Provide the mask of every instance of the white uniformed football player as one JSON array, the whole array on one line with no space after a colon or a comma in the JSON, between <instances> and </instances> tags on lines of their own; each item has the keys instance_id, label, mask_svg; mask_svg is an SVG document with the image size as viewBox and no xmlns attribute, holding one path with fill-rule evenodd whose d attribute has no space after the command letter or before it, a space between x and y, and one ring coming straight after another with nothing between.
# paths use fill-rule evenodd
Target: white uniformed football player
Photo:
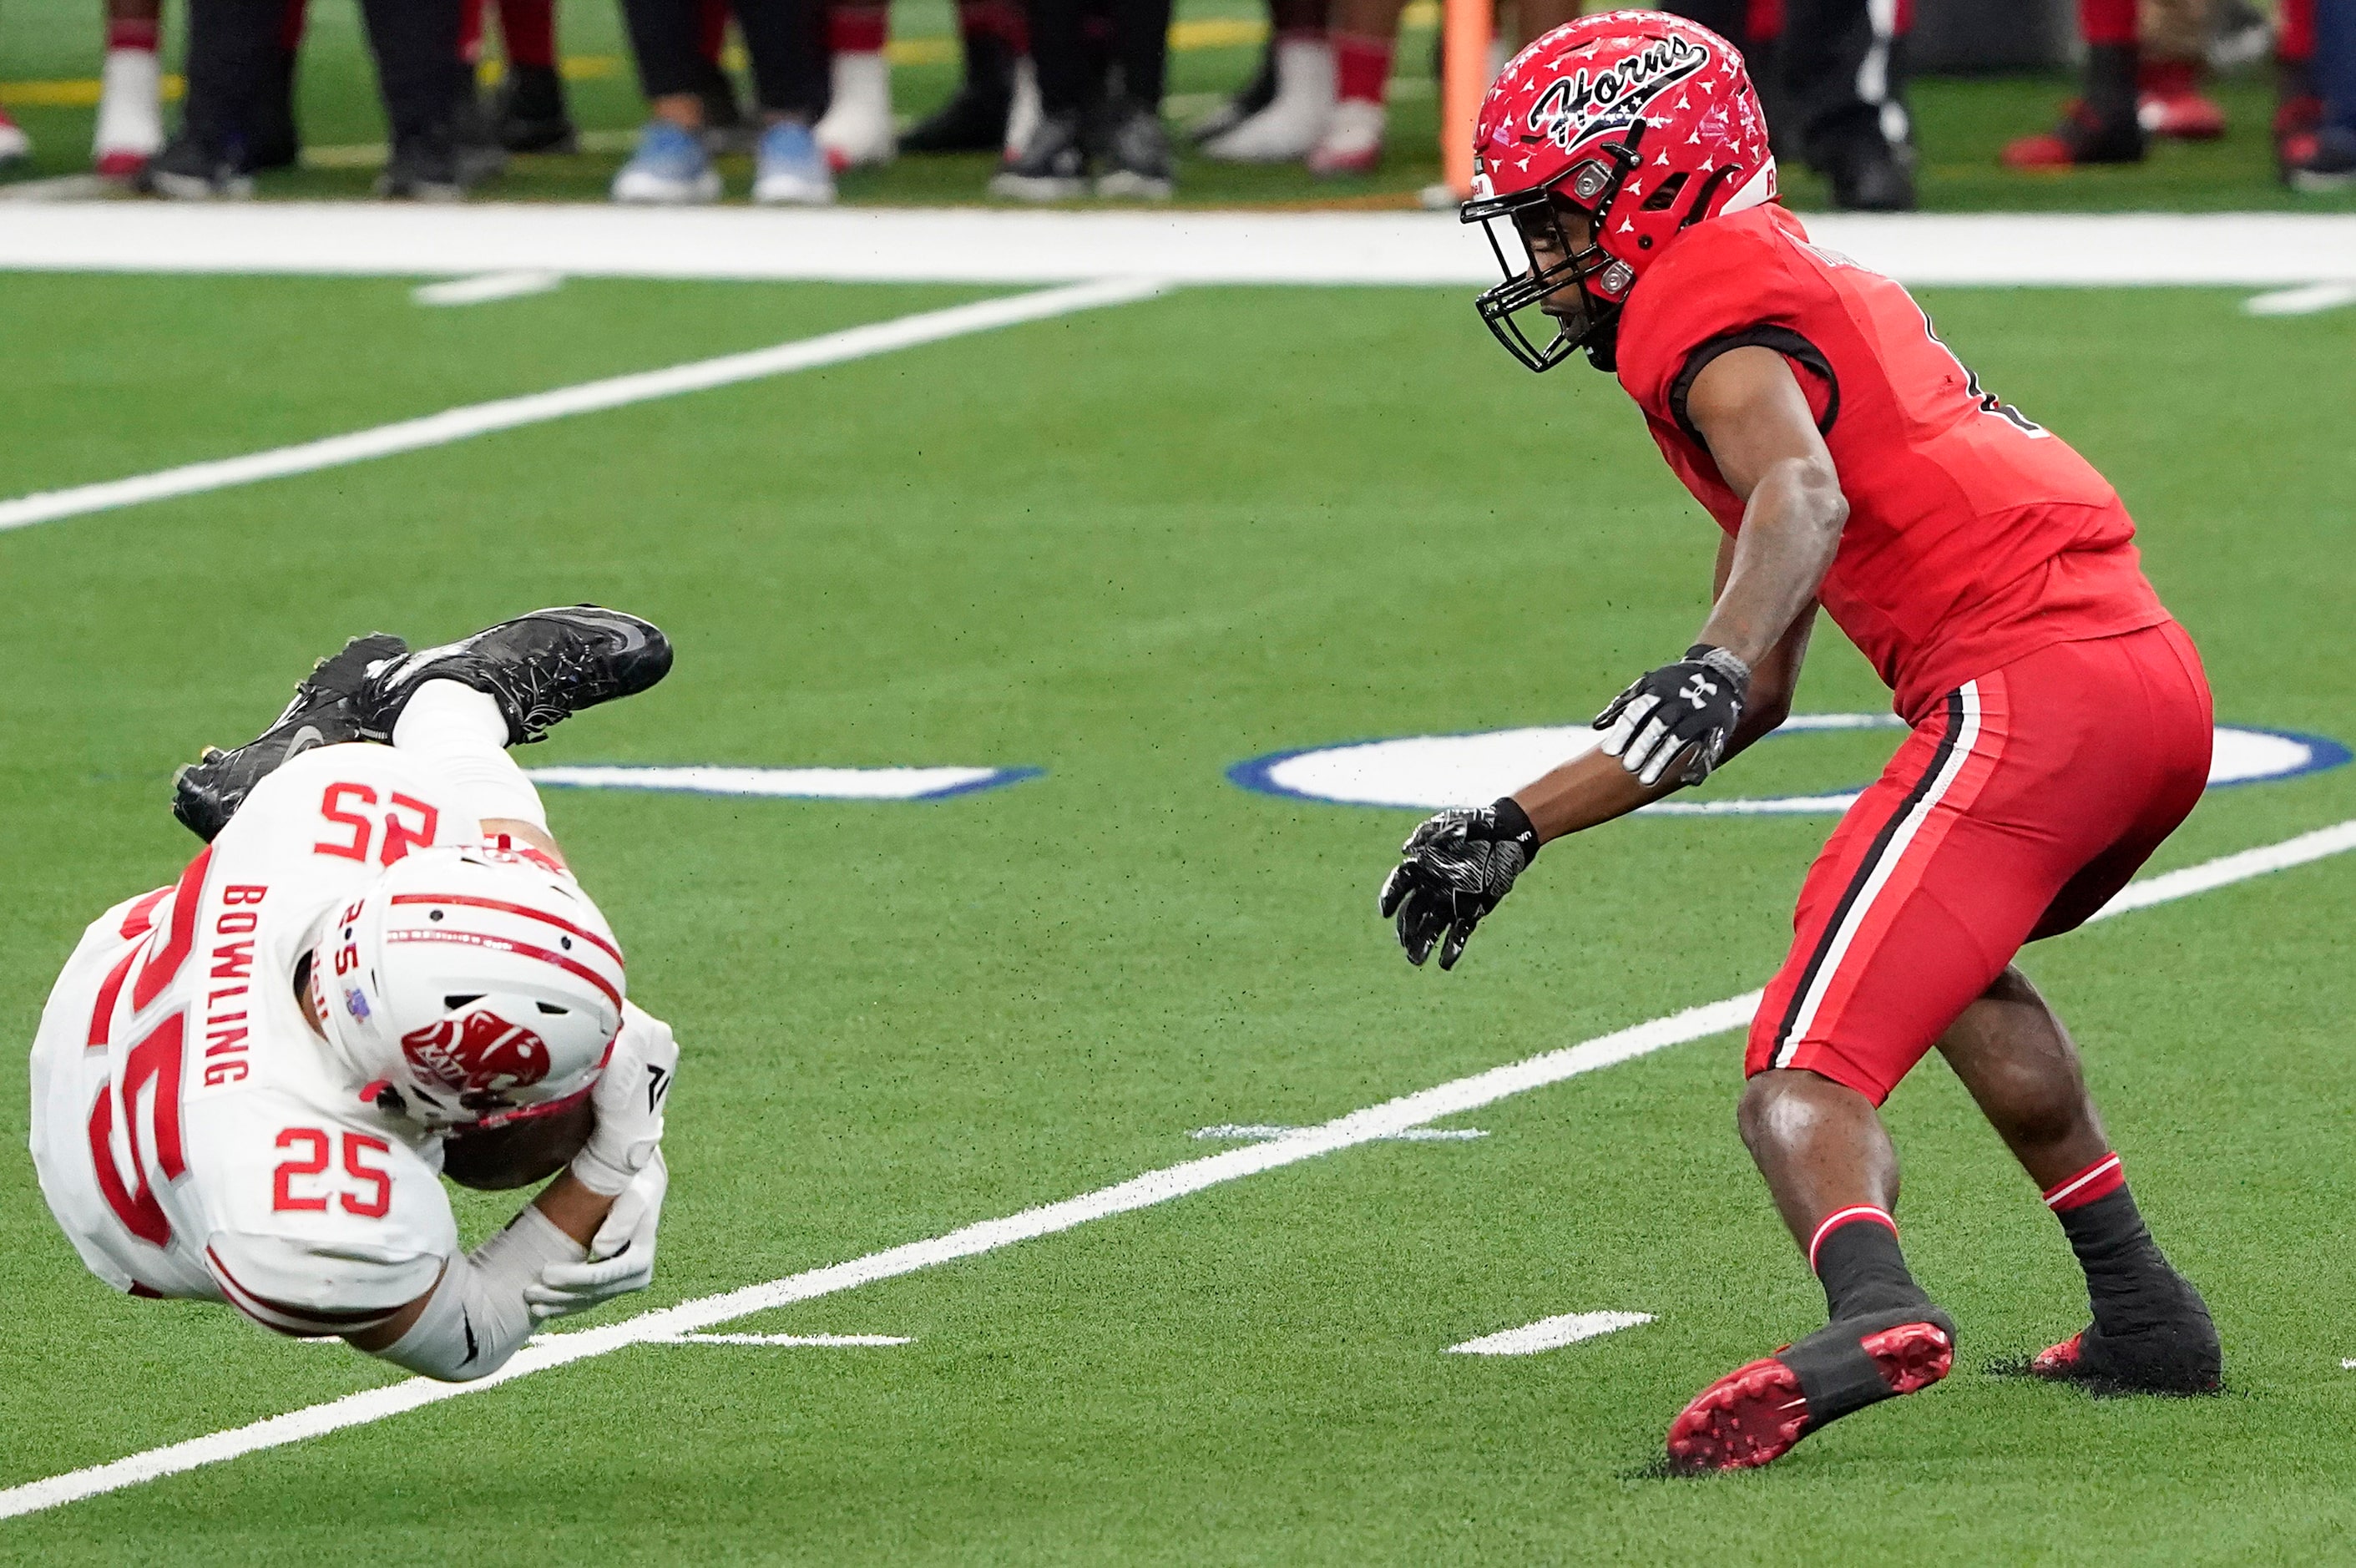
<instances>
[{"instance_id":1,"label":"white uniformed football player","mask_svg":"<svg viewBox=\"0 0 2356 1568\"><path fill-rule=\"evenodd\" d=\"M634 618L585 607L537 612L450 646L412 654L393 638L362 639L320 667L272 731L234 753L211 752L178 779L176 812L210 843L172 886L116 905L87 930L48 1000L32 1054L32 1150L48 1207L92 1273L131 1294L223 1301L273 1330L302 1337L340 1336L361 1350L439 1380L477 1379L500 1367L543 1317L584 1309L649 1283L667 1173L659 1144L678 1052L669 1027L626 1001L624 958L604 917L565 868L532 786L505 751L580 708L650 687L671 661L660 632ZM464 1251L439 1175L447 1137L577 1110L585 1096L594 1122L567 1166L501 1232Z\"/></svg>"}]
</instances>

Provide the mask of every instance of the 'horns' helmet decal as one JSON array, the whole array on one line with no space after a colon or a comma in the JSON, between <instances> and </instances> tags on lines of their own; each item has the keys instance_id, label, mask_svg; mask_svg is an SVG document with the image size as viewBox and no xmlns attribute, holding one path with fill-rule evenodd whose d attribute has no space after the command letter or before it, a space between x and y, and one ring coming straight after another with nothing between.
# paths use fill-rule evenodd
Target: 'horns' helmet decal
<instances>
[{"instance_id":1,"label":"'horns' helmet decal","mask_svg":"<svg viewBox=\"0 0 2356 1568\"><path fill-rule=\"evenodd\" d=\"M1659 12L1622 11L1583 17L1541 37L1512 60L1486 94L1477 121L1475 195L1461 209L1464 221L1486 224L1506 281L1481 296L1480 314L1511 353L1533 369L1546 370L1581 346L1608 369L1617 313L1628 294L1683 228L1775 198L1775 170L1762 113L1739 50L1700 25ZM1540 347L1525 335L1514 317L1552 300L1554 339ZM1532 248L1552 253L1541 264Z\"/></svg>"}]
</instances>

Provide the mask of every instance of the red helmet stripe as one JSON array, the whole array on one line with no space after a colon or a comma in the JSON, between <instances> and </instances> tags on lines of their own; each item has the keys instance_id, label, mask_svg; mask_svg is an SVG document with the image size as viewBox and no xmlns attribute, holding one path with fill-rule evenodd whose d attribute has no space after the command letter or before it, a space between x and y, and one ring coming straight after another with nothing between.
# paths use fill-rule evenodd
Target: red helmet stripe
<instances>
[{"instance_id":1,"label":"red helmet stripe","mask_svg":"<svg viewBox=\"0 0 2356 1568\"><path fill-rule=\"evenodd\" d=\"M605 950L619 964L625 961L622 954L613 943L584 928L559 916L519 904L477 896L416 893L395 895L390 901L394 905L443 904L491 909L537 920L561 929L591 942Z\"/></svg>"},{"instance_id":2,"label":"red helmet stripe","mask_svg":"<svg viewBox=\"0 0 2356 1568\"><path fill-rule=\"evenodd\" d=\"M386 932L383 940L388 943L416 942L438 942L477 946L511 953L546 962L585 980L605 995L617 1009L622 1005L622 994L603 976L574 960L557 951L485 933L455 929L407 929Z\"/></svg>"}]
</instances>

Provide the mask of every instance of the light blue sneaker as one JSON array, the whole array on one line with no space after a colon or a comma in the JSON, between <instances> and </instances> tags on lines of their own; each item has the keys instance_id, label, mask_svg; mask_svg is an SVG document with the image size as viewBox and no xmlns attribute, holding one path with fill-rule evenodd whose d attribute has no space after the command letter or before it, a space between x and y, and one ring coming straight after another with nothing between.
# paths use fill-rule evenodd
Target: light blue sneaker
<instances>
[{"instance_id":1,"label":"light blue sneaker","mask_svg":"<svg viewBox=\"0 0 2356 1568\"><path fill-rule=\"evenodd\" d=\"M654 120L643 127L634 156L614 178L610 199L618 203L678 205L712 203L719 199L723 184L699 135L667 121Z\"/></svg>"},{"instance_id":2,"label":"light blue sneaker","mask_svg":"<svg viewBox=\"0 0 2356 1568\"><path fill-rule=\"evenodd\" d=\"M794 122L782 122L765 128L756 147L756 172L752 199L761 204L830 205L837 199L830 164L809 127Z\"/></svg>"}]
</instances>

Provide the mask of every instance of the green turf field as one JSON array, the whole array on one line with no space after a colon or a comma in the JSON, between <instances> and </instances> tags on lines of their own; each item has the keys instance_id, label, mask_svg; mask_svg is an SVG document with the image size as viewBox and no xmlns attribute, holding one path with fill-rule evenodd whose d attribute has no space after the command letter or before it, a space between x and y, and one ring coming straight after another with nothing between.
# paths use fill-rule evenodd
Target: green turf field
<instances>
[{"instance_id":1,"label":"green turf field","mask_svg":"<svg viewBox=\"0 0 2356 1568\"><path fill-rule=\"evenodd\" d=\"M111 901L168 879L195 847L164 810L173 766L266 723L309 660L369 626L434 640L536 604L596 597L658 618L680 650L668 684L563 727L533 761L1038 767L1038 779L917 805L552 792L551 818L632 953L634 994L675 1023L684 1047L658 1285L589 1324L915 1241L1212 1152L1189 1131L1218 1122L1305 1124L1757 985L1782 953L1791 897L1827 820L1637 820L1550 851L1451 976L1409 970L1372 908L1412 813L1272 800L1226 781L1239 759L1335 740L1579 720L1697 624L1714 539L1614 387L1579 366L1534 382L1445 291L1202 289L776 380L4 535L0 1019L20 1043L80 927ZM728 1325L734 1331L910 1336L893 1349L642 1346L374 1424L0 1524L7 1562L2313 1562L2343 1554L2356 1520L2344 1455L2356 1404L2348 962L2356 865L2340 858L2126 918L2033 950L2027 965L2071 1020L2148 1216L2218 1312L2231 1388L2212 1402L2098 1401L1981 1370L2076 1329L2083 1305L2059 1230L1935 1060L1895 1095L1911 1256L1964 1335L1950 1382L1829 1429L1769 1473L1693 1483L1648 1477L1668 1416L1706 1380L1816 1326L1822 1306L1733 1134L1737 1039L1697 1041L1458 1117L1478 1141L1370 1144L983 1256ZM0 497L116 477L939 306L971 290L594 283L473 310L419 311L401 282L7 276L0 284ZM1996 389L2104 466L2138 512L2152 575L2204 647L2223 720L2356 738L2345 621L2354 312L2254 321L2223 291L1930 292L1943 334ZM84 1273L41 1205L26 1153L23 1056L0 1069L0 1488L396 1380L377 1362L269 1336L223 1309L120 1299ZM2158 863L2185 865L2356 816L2356 768L2214 792ZM1715 788L1802 791L1864 778L1890 736L1769 746ZM1648 1312L1657 1322L1531 1358L1451 1357L1446 1347L1558 1313ZM1869 712L1883 693L1827 628L1800 705ZM462 1196L470 1237L512 1204Z\"/></svg>"},{"instance_id":2,"label":"green turf field","mask_svg":"<svg viewBox=\"0 0 2356 1568\"><path fill-rule=\"evenodd\" d=\"M1914 86L1922 206L1934 210L2198 209L2353 210L2356 194L2294 194L2276 181L2268 128L2274 104L2270 66L2235 74L2214 84L2232 125L2219 143L2161 145L2143 166L2028 176L2002 168L1997 155L2010 138L2051 126L2075 87L2065 75L1923 80ZM1320 182L1297 166L1246 167L1183 157L1178 200L1186 205L1408 206L1439 175L1431 29L1419 12L1402 36L1391 98L1392 130L1386 165L1373 175ZM96 0L8 0L0 8L0 101L37 141L29 178L86 171L102 32ZM312 7L298 102L307 166L262 177L264 197L363 196L382 161L383 129L355 5L325 0ZM580 156L520 157L490 192L503 199L601 200L644 113L614 5L575 1L559 13L573 113L588 136ZM1168 111L1180 125L1208 111L1251 75L1261 47L1248 36L1266 16L1261 0L1178 0ZM893 5L894 104L905 122L927 112L953 91L958 77L950 6L944 0L899 0ZM895 204L982 203L994 159L977 155L902 159L886 169L854 171L840 182L844 201ZM1786 194L1796 207L1822 206L1827 188L1794 156L1783 160ZM722 163L733 200L750 188L751 160L734 156Z\"/></svg>"}]
</instances>

